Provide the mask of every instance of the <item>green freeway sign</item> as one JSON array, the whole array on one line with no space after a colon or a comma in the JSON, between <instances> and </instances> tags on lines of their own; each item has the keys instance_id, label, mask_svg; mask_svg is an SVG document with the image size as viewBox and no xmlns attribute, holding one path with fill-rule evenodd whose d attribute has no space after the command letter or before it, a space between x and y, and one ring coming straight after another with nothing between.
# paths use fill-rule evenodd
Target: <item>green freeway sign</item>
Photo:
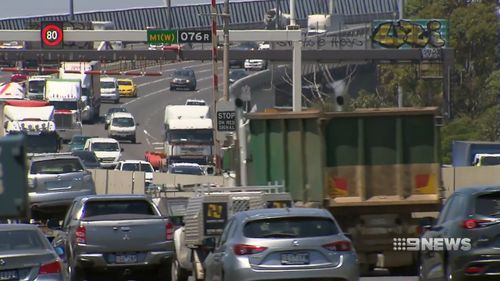
<instances>
[{"instance_id":1,"label":"green freeway sign","mask_svg":"<svg viewBox=\"0 0 500 281\"><path fill-rule=\"evenodd\" d=\"M177 35L178 31L176 30L168 30L150 29L152 30L147 30L147 43L150 44L173 44L177 43Z\"/></svg>"}]
</instances>

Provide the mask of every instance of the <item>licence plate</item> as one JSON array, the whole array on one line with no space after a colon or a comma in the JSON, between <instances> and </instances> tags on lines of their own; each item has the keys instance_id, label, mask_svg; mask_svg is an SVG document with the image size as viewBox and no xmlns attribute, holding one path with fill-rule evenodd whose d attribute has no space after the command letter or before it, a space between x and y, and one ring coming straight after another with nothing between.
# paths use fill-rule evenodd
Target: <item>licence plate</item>
<instances>
[{"instance_id":1,"label":"licence plate","mask_svg":"<svg viewBox=\"0 0 500 281\"><path fill-rule=\"evenodd\" d=\"M284 265L303 265L308 264L310 263L309 258L309 254L307 253L296 253L298 254L284 253L286 254L281 254L281 263Z\"/></svg>"},{"instance_id":2,"label":"licence plate","mask_svg":"<svg viewBox=\"0 0 500 281\"><path fill-rule=\"evenodd\" d=\"M135 255L117 255L116 258L116 263L137 263L137 256Z\"/></svg>"},{"instance_id":3,"label":"licence plate","mask_svg":"<svg viewBox=\"0 0 500 281\"><path fill-rule=\"evenodd\" d=\"M15 270L8 270L6 271L0 271L0 280L13 280L18 279L18 272Z\"/></svg>"}]
</instances>

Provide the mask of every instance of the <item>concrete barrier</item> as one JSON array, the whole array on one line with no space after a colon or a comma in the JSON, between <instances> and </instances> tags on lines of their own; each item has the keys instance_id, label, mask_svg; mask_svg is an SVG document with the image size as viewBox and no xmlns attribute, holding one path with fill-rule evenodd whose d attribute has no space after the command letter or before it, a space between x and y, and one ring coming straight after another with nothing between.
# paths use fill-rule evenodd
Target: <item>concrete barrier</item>
<instances>
[{"instance_id":1,"label":"concrete barrier","mask_svg":"<svg viewBox=\"0 0 500 281\"><path fill-rule=\"evenodd\" d=\"M144 194L145 190L145 172L118 171L99 169L91 169L91 173L96 186L96 190L97 194ZM222 186L230 184L230 181L222 176L206 176L184 175L176 175L157 172L153 174L153 184L164 185L168 187L175 187L179 185L191 185L214 184Z\"/></svg>"}]
</instances>

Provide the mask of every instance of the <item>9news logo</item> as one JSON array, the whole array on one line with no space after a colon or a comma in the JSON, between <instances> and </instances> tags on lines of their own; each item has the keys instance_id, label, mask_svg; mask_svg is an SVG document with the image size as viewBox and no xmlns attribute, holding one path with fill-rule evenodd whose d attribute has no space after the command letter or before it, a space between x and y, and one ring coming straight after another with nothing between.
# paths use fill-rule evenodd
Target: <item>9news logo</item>
<instances>
[{"instance_id":1,"label":"9news logo","mask_svg":"<svg viewBox=\"0 0 500 281\"><path fill-rule=\"evenodd\" d=\"M393 250L396 251L455 251L467 251L471 250L471 238L393 238Z\"/></svg>"}]
</instances>

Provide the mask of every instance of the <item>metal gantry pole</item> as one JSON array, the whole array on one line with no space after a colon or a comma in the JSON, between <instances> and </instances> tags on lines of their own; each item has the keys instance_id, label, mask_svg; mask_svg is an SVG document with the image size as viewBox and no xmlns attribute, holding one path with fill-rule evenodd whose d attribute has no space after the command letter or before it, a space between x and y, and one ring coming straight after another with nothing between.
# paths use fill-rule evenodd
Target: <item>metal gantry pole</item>
<instances>
[{"instance_id":1,"label":"metal gantry pole","mask_svg":"<svg viewBox=\"0 0 500 281\"><path fill-rule=\"evenodd\" d=\"M167 8L167 29L172 29L172 17L171 0L164 0L166 8Z\"/></svg>"},{"instance_id":2,"label":"metal gantry pole","mask_svg":"<svg viewBox=\"0 0 500 281\"><path fill-rule=\"evenodd\" d=\"M74 20L74 0L69 0L69 8L70 16L70 20Z\"/></svg>"}]
</instances>

